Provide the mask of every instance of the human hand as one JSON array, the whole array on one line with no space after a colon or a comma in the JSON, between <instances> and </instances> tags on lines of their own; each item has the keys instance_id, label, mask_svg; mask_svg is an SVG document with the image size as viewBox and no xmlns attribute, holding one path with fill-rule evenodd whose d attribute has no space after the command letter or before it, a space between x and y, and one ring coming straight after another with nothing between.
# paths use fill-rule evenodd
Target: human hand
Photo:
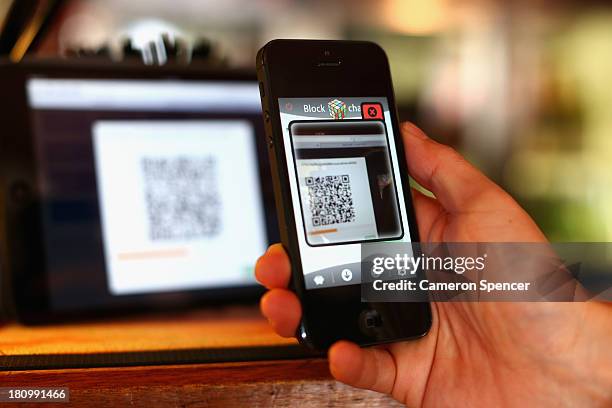
<instances>
[{"instance_id":1,"label":"human hand","mask_svg":"<svg viewBox=\"0 0 612 408\"><path fill-rule=\"evenodd\" d=\"M470 406L527 405L612 405L612 355L607 343L612 336L611 305L593 302L573 303L480 303L445 302L432 304L433 323L429 334L421 339L362 349L348 341L339 341L329 349L330 372L339 380L348 384L389 394L409 406L466 405ZM546 242L546 238L533 221L511 197L450 148L432 141L413 124L403 124L402 131L406 148L409 172L414 179L434 194L435 199L413 190L413 198L421 240L431 242ZM301 305L295 294L287 289L291 271L289 259L280 244L272 245L256 265L256 278L269 289L261 301L261 310L278 334L287 337L294 335L301 316Z\"/></svg>"}]
</instances>

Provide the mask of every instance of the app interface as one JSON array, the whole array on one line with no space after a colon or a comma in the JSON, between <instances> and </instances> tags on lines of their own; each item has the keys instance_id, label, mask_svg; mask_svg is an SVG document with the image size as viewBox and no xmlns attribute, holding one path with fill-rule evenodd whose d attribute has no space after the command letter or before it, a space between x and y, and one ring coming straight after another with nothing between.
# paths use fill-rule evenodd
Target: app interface
<instances>
[{"instance_id":1,"label":"app interface","mask_svg":"<svg viewBox=\"0 0 612 408\"><path fill-rule=\"evenodd\" d=\"M354 284L360 283L360 244L364 242L395 240L410 241L403 191L399 174L398 160L387 99L382 97L360 98L329 97L325 98L278 98L286 155L303 272L307 289Z\"/></svg>"}]
</instances>

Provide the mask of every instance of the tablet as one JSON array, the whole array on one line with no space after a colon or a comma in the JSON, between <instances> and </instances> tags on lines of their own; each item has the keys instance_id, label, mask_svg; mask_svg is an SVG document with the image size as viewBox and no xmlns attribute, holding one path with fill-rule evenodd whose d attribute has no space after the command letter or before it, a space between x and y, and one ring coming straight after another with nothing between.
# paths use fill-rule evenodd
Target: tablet
<instances>
[{"instance_id":1,"label":"tablet","mask_svg":"<svg viewBox=\"0 0 612 408\"><path fill-rule=\"evenodd\" d=\"M122 313L135 310L183 307L212 302L253 301L261 292L253 277L253 265L269 243L278 240L257 82L253 73L246 72L123 65L96 66L90 63L51 63L25 63L4 67L0 77L2 128L2 187L5 218L5 259L10 272L17 312L20 320L32 323Z\"/></svg>"}]
</instances>

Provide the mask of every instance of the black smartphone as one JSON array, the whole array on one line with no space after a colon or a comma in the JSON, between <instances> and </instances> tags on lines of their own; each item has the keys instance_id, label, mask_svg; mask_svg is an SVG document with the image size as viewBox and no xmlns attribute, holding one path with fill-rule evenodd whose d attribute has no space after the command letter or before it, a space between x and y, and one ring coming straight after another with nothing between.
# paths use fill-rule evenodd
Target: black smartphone
<instances>
[{"instance_id":1,"label":"black smartphone","mask_svg":"<svg viewBox=\"0 0 612 408\"><path fill-rule=\"evenodd\" d=\"M404 146L400 135L388 60L382 48L372 42L303 40L273 40L258 52L256 63L282 243L289 254L292 266L292 287L301 299L303 318L296 335L301 342L317 349L325 349L339 339L350 340L364 346L420 337L427 333L431 325L431 312L429 303L397 303L363 302L361 296L361 245L368 242L385 241L419 242L419 238L411 198Z\"/></svg>"}]
</instances>

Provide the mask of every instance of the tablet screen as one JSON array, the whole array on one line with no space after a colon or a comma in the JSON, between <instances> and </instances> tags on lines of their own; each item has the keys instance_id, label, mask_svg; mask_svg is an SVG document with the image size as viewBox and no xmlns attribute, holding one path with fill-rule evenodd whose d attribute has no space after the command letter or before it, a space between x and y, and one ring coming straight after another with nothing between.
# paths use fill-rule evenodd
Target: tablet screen
<instances>
[{"instance_id":1,"label":"tablet screen","mask_svg":"<svg viewBox=\"0 0 612 408\"><path fill-rule=\"evenodd\" d=\"M36 159L42 199L44 245L51 302L56 308L103 304L113 298L142 294L177 293L196 290L254 285L252 269L257 257L263 253L269 241L269 225L264 207L268 187L260 165L263 155L257 138L263 140L258 90L256 82L160 80L61 79L29 78L26 84L31 114Z\"/></svg>"}]
</instances>

